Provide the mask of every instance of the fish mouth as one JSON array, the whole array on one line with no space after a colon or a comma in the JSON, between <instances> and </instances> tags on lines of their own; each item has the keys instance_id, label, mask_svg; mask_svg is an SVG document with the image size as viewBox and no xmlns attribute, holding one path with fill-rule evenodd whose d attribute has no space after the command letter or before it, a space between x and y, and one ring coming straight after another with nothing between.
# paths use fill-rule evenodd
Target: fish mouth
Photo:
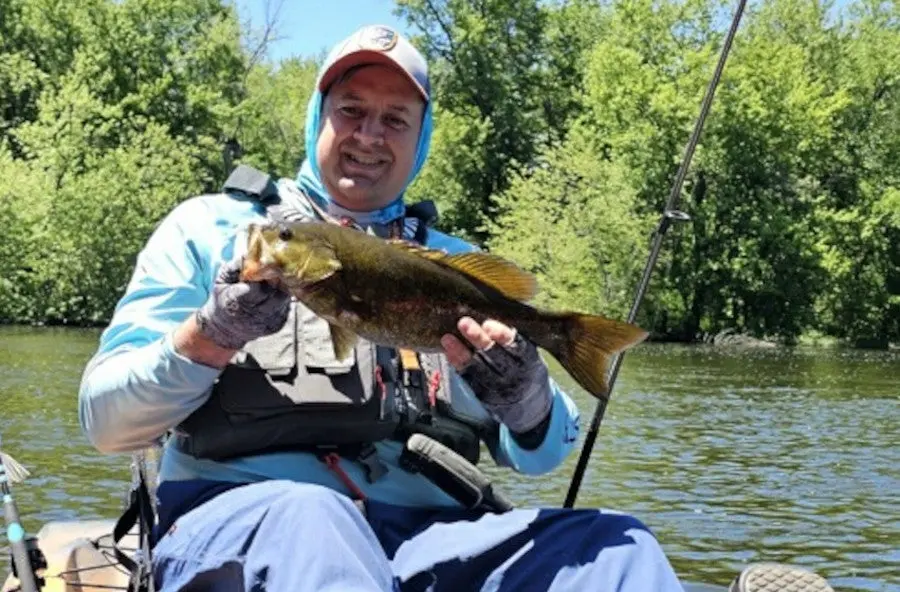
<instances>
[{"instance_id":1,"label":"fish mouth","mask_svg":"<svg viewBox=\"0 0 900 592\"><path fill-rule=\"evenodd\" d=\"M245 259L240 275L240 280L244 282L267 282L274 285L279 284L282 280L282 272L277 266L264 264L259 261Z\"/></svg>"},{"instance_id":2,"label":"fish mouth","mask_svg":"<svg viewBox=\"0 0 900 592\"><path fill-rule=\"evenodd\" d=\"M244 282L267 282L277 286L282 280L282 269L274 263L270 248L265 239L264 231L273 229L271 225L251 224L248 229L248 241L247 252L243 259L240 275L240 280Z\"/></svg>"}]
</instances>

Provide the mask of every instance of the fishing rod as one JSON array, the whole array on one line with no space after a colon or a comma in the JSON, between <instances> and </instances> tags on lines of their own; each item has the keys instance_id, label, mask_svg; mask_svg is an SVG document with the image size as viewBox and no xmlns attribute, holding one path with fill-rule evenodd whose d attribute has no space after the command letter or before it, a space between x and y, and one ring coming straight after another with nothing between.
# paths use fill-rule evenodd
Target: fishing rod
<instances>
[{"instance_id":1,"label":"fishing rod","mask_svg":"<svg viewBox=\"0 0 900 592\"><path fill-rule=\"evenodd\" d=\"M702 101L700 114L696 122L659 223L655 231L650 255L645 266L633 304L628 316L628 322L633 323L648 287L651 276L660 252L664 236L673 222L684 222L691 219L686 213L676 209L685 178L720 79L746 4L746 0L740 0L737 7L720 53L719 59ZM572 508L582 481L591 452L593 448L624 356L624 352L616 356L609 380L609 393L607 397L599 400L576 467L564 504L564 508Z\"/></svg>"},{"instance_id":2,"label":"fishing rod","mask_svg":"<svg viewBox=\"0 0 900 592\"><path fill-rule=\"evenodd\" d=\"M9 484L22 482L29 475L28 471L11 457L0 451L0 492L3 496L7 538L11 547L14 571L19 583L18 589L22 592L38 592L38 587L32 566L24 529L21 524L16 504Z\"/></svg>"}]
</instances>

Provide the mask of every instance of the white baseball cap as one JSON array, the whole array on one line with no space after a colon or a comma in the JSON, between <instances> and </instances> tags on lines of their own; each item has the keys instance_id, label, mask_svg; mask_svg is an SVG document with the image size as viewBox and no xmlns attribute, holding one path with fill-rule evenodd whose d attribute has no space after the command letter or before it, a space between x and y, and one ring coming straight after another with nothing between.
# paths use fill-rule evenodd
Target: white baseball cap
<instances>
[{"instance_id":1,"label":"white baseball cap","mask_svg":"<svg viewBox=\"0 0 900 592\"><path fill-rule=\"evenodd\" d=\"M321 70L318 83L319 92L325 92L344 72L353 67L368 64L382 64L399 68L408 78L424 98L426 102L430 100L430 85L426 60L422 55L406 38L390 27L382 25L372 25L363 27L335 46L328 55Z\"/></svg>"}]
</instances>

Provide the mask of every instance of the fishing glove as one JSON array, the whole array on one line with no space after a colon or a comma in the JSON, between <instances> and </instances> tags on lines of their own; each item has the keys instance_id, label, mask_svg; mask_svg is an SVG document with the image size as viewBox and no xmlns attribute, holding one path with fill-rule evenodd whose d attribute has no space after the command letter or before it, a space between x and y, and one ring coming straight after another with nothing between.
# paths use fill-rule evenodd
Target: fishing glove
<instances>
[{"instance_id":1,"label":"fishing glove","mask_svg":"<svg viewBox=\"0 0 900 592\"><path fill-rule=\"evenodd\" d=\"M535 448L542 442L548 426L552 399L548 370L534 344L517 333L513 343L507 346L495 344L487 349L476 351L472 359L460 374L487 409L512 431L514 435L526 435L528 440L538 439L531 448Z\"/></svg>"},{"instance_id":2,"label":"fishing glove","mask_svg":"<svg viewBox=\"0 0 900 592\"><path fill-rule=\"evenodd\" d=\"M221 347L229 349L240 349L249 341L274 333L283 327L289 315L291 298L289 294L265 282L241 282L239 278L242 265L242 257L222 265L216 278L212 293L207 301L196 313L196 319L201 333Z\"/></svg>"}]
</instances>

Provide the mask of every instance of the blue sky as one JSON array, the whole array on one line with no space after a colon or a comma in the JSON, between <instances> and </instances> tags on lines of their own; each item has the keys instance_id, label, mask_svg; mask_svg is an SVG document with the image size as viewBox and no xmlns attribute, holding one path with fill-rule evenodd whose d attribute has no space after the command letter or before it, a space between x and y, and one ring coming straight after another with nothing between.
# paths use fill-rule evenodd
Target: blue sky
<instances>
[{"instance_id":1,"label":"blue sky","mask_svg":"<svg viewBox=\"0 0 900 592\"><path fill-rule=\"evenodd\" d=\"M269 0L268 4L273 8L281 4L277 22L278 41L270 46L269 56L274 63L290 56L312 56L330 48L334 44L365 24L383 24L393 26L402 31L407 30L401 21L391 13L395 6L394 0ZM265 20L266 0L235 0L242 21L249 18L255 28L261 27Z\"/></svg>"},{"instance_id":2,"label":"blue sky","mask_svg":"<svg viewBox=\"0 0 900 592\"><path fill-rule=\"evenodd\" d=\"M274 63L291 56L309 57L325 51L358 28L367 24L383 24L392 26L403 32L410 32L404 23L392 14L396 0L235 0L242 22L249 18L255 28L261 27L266 18L265 11L267 3L273 8L280 6L277 22L278 41L270 45L268 56ZM850 0L835 0L835 11L844 8ZM727 13L729 20L738 1L734 0Z\"/></svg>"}]
</instances>

